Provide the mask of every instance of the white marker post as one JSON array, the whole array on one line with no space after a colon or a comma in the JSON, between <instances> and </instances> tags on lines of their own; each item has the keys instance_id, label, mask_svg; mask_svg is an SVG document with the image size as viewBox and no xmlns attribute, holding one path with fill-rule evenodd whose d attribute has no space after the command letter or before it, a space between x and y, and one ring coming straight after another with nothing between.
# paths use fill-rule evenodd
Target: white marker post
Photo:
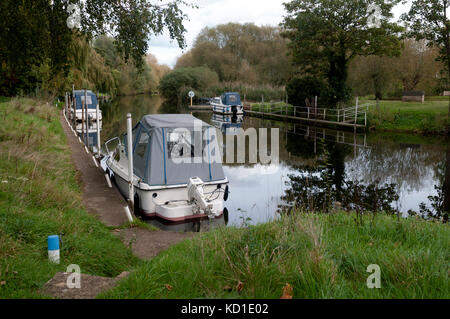
<instances>
[{"instance_id":1,"label":"white marker post","mask_svg":"<svg viewBox=\"0 0 450 319\"><path fill-rule=\"evenodd\" d=\"M97 134L97 153L99 159L101 154L100 149L100 130L99 109L99 104L97 100L96 112L96 116Z\"/></svg>"},{"instance_id":2,"label":"white marker post","mask_svg":"<svg viewBox=\"0 0 450 319\"><path fill-rule=\"evenodd\" d=\"M193 98L195 95L196 94L192 91L191 90L188 94L190 98L190 105L192 108L193 104Z\"/></svg>"},{"instance_id":3,"label":"white marker post","mask_svg":"<svg viewBox=\"0 0 450 319\"><path fill-rule=\"evenodd\" d=\"M133 169L133 155L132 150L133 152L132 137L132 118L130 113L128 113L127 116L127 141L128 159L128 163L129 185L129 194L128 199L132 208L134 205L134 193L133 178L134 174Z\"/></svg>"}]
</instances>

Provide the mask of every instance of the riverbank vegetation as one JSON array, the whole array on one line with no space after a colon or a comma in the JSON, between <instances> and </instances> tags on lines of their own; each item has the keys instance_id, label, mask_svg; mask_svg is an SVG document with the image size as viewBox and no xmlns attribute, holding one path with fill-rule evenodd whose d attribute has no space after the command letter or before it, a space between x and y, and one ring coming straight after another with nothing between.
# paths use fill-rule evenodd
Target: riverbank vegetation
<instances>
[{"instance_id":1,"label":"riverbank vegetation","mask_svg":"<svg viewBox=\"0 0 450 319\"><path fill-rule=\"evenodd\" d=\"M184 47L184 27L182 23L186 18L179 7L186 4L182 1L170 1L164 5L143 0L134 1L132 6L126 6L116 2L91 0L83 1L52 1L42 0L36 1L26 0L24 1L1 1L0 6L0 90L0 95L13 96L20 95L51 96L63 95L65 91L70 91L73 83L77 88L84 88L110 94L133 94L155 91L158 80L161 76L160 67L154 64L154 59L150 58L151 64L145 63L150 35L160 35L167 26L171 38L177 41L180 46ZM103 15L108 11L108 19Z\"/></svg>"},{"instance_id":2,"label":"riverbank vegetation","mask_svg":"<svg viewBox=\"0 0 450 319\"><path fill-rule=\"evenodd\" d=\"M267 101L285 99L284 86L291 74L290 59L288 55L287 40L282 37L280 28L269 26L257 26L251 23L243 24L229 23L210 28L206 27L198 35L192 48L178 59L173 74L167 74L167 79L163 79L160 86L162 96L171 101L176 101L179 105L188 103L187 92L192 89L196 91L196 98L218 96L227 91L240 92L244 101L259 101L263 98ZM204 80L185 77L181 80L179 74L193 72L193 70L203 70ZM171 91L165 89L168 81L173 81L178 78L178 87L183 87L183 90ZM206 85L201 85L201 81Z\"/></svg>"},{"instance_id":3,"label":"riverbank vegetation","mask_svg":"<svg viewBox=\"0 0 450 319\"><path fill-rule=\"evenodd\" d=\"M448 97L444 99L430 100L423 102L405 102L393 100L387 100L379 101L378 109L374 100L369 101L362 99L361 103L371 102L368 114L368 126L372 129L386 131L411 132L425 134L446 134L450 123L448 117L448 108L449 104Z\"/></svg>"},{"instance_id":4,"label":"riverbank vegetation","mask_svg":"<svg viewBox=\"0 0 450 319\"><path fill-rule=\"evenodd\" d=\"M291 298L448 298L449 286L443 283L448 282L447 248L450 243L447 225L411 218L398 220L394 217L383 215L373 216L365 215L358 226L355 222L355 215L350 213L308 214L297 212L266 224L241 228L222 228L210 233L203 234L175 246L140 267L114 289L101 296L110 298ZM368 266L375 264L380 267L381 289L368 289L367 280L371 273L367 272Z\"/></svg>"},{"instance_id":5,"label":"riverbank vegetation","mask_svg":"<svg viewBox=\"0 0 450 319\"><path fill-rule=\"evenodd\" d=\"M94 216L85 211L81 203L81 190L77 180L77 173L72 163L70 152L59 118L60 114L59 110L42 100L13 98L0 100L0 118L2 122L0 129L0 298L36 298L43 297L37 290L57 272L65 272L69 264L78 264L83 273L109 277L115 276L137 264L137 259L132 254L111 231ZM48 262L47 249L47 235L61 235L61 265L55 265Z\"/></svg>"}]
</instances>

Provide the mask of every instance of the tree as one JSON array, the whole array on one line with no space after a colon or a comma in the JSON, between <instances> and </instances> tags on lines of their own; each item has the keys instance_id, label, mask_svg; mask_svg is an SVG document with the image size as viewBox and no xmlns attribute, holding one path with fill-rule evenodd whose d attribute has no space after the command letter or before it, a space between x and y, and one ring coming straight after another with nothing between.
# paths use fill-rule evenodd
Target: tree
<instances>
[{"instance_id":1,"label":"tree","mask_svg":"<svg viewBox=\"0 0 450 319\"><path fill-rule=\"evenodd\" d=\"M206 67L189 67L185 68L179 68L163 76L160 82L159 89L161 95L173 104L177 104L179 107L188 97L188 91L192 89L196 91L196 95L197 97L201 96L202 92L211 87L218 84L218 77L215 72Z\"/></svg>"},{"instance_id":2,"label":"tree","mask_svg":"<svg viewBox=\"0 0 450 319\"><path fill-rule=\"evenodd\" d=\"M91 40L103 34L107 34L114 37L116 47L126 61L131 57L137 67L142 69L145 65L143 59L148 48L150 35L162 34L164 28L168 30L171 38L177 40L180 47L185 47L184 37L185 29L182 22L187 18L181 9L181 5L189 5L183 1L168 0L165 4L158 1L140 0L25 0L18 1L9 0L1 0L0 8L0 94L13 95L21 91L28 93L40 85L39 78L33 70L50 68L50 73L62 77L68 77L70 66L67 62L70 55L71 44L77 37L81 36ZM74 6L79 8L80 24L73 29L68 26L69 18L74 14L69 10Z\"/></svg>"},{"instance_id":3,"label":"tree","mask_svg":"<svg viewBox=\"0 0 450 319\"><path fill-rule=\"evenodd\" d=\"M386 95L399 97L405 91L423 90L428 95L434 94L439 85L439 73L440 67L439 63L435 60L437 55L436 49L427 47L425 41L417 41L414 39L408 38L403 41L403 46L400 56L396 57L361 56L354 59L349 66L349 84L355 92L360 95L375 94L376 98L381 99Z\"/></svg>"},{"instance_id":4,"label":"tree","mask_svg":"<svg viewBox=\"0 0 450 319\"><path fill-rule=\"evenodd\" d=\"M347 85L348 67L351 60L357 56L381 55L398 55L401 46L398 35L402 28L395 24L390 22L392 15L391 10L400 0L294 0L284 5L288 13L281 26L285 29L284 36L291 40L289 46L293 59L294 64L298 66L300 73L318 75L327 79L331 91L334 95L334 106L337 102L349 100L350 95ZM370 23L374 15L379 23Z\"/></svg>"},{"instance_id":5,"label":"tree","mask_svg":"<svg viewBox=\"0 0 450 319\"><path fill-rule=\"evenodd\" d=\"M450 80L450 22L447 11L450 7L450 0L414 0L409 12L402 15L402 19L407 23L409 29L408 31L408 35L414 37L418 40L427 40L430 46L435 46L439 48L439 59L444 65L444 69L447 76L447 85ZM450 116L450 99L449 101L449 118Z\"/></svg>"},{"instance_id":6,"label":"tree","mask_svg":"<svg viewBox=\"0 0 450 319\"><path fill-rule=\"evenodd\" d=\"M210 28L206 26L197 37L192 49L178 59L176 67L194 67L207 66L218 74L220 81L225 82L238 82L252 85L259 84L269 84L275 86L284 85L291 75L291 65L287 50L287 40L281 37L280 28L269 26L257 26L251 23L243 24L229 23Z\"/></svg>"}]
</instances>

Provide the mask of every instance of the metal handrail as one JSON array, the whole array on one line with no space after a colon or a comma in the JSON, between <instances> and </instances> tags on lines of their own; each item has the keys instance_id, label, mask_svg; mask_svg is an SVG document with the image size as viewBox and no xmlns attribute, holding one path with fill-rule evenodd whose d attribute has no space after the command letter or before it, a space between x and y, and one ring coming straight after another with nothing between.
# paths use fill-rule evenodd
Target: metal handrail
<instances>
[{"instance_id":1,"label":"metal handrail","mask_svg":"<svg viewBox=\"0 0 450 319\"><path fill-rule=\"evenodd\" d=\"M106 142L105 143L105 147L107 151L107 154L110 155L111 155L111 152L109 151L108 144L113 141L117 139L118 141L119 139L119 144L121 144L120 138L119 137L115 137L111 139Z\"/></svg>"}]
</instances>

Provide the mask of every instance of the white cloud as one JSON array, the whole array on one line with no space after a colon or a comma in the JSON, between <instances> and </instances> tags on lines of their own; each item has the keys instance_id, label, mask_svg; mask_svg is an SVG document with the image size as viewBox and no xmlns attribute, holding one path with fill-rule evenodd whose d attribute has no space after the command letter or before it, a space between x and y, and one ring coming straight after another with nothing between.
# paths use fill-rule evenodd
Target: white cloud
<instances>
[{"instance_id":1,"label":"white cloud","mask_svg":"<svg viewBox=\"0 0 450 319\"><path fill-rule=\"evenodd\" d=\"M186 36L187 50L191 48L196 37L201 30L205 27L212 27L230 22L243 23L254 23L257 25L277 25L282 22L283 18L286 14L283 4L289 0L199 0L191 2L199 7L198 9L185 8L184 12L188 15L189 21L184 22L187 30ZM169 36L166 32L164 35L152 38L150 42L149 52L156 56L160 64L167 64L172 67L175 65L177 58L183 54L176 41L171 41ZM398 5L394 10L395 17L396 19L409 8L410 4L405 5Z\"/></svg>"}]
</instances>

